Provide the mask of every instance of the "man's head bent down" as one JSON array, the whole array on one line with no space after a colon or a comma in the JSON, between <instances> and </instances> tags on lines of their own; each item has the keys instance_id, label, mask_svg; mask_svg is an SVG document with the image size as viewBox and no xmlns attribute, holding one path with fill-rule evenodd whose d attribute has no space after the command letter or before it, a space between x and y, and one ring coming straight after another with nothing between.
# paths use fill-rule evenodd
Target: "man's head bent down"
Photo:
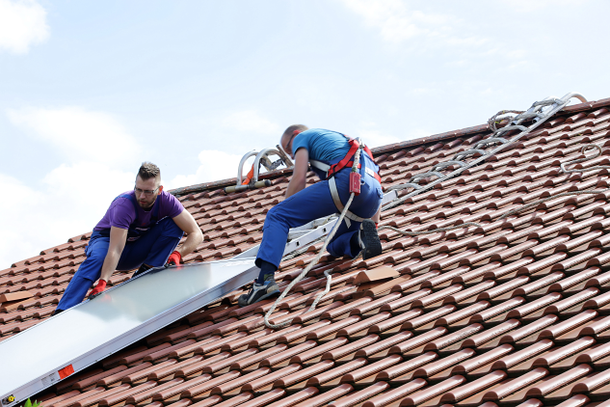
<instances>
[{"instance_id":1,"label":"man's head bent down","mask_svg":"<svg viewBox=\"0 0 610 407\"><path fill-rule=\"evenodd\" d=\"M296 124L288 127L283 134L280 141L280 144L283 150L289 155L294 158L294 153L292 150L292 143L295 137L300 133L309 129L307 126L300 124Z\"/></svg>"}]
</instances>

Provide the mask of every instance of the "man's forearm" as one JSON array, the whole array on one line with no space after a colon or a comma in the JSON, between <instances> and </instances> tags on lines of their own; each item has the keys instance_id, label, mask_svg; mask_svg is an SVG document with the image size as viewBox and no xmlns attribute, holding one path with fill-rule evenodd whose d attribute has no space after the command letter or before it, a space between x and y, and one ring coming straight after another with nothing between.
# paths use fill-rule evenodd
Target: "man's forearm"
<instances>
[{"instance_id":1,"label":"man's forearm","mask_svg":"<svg viewBox=\"0 0 610 407\"><path fill-rule=\"evenodd\" d=\"M176 249L180 254L183 257L193 252L199 245L203 240L203 236L201 232L197 233L189 233L183 243L180 247Z\"/></svg>"},{"instance_id":2,"label":"man's forearm","mask_svg":"<svg viewBox=\"0 0 610 407\"><path fill-rule=\"evenodd\" d=\"M286 191L285 198L289 198L291 196L304 189L305 185L305 180L296 180L294 177L289 183L289 184Z\"/></svg>"},{"instance_id":3,"label":"man's forearm","mask_svg":"<svg viewBox=\"0 0 610 407\"><path fill-rule=\"evenodd\" d=\"M308 151L304 148L300 148L295 155L295 163L292 177L288 185L286 192L285 198L288 198L304 189L306 186L306 176L309 169L309 158Z\"/></svg>"},{"instance_id":4,"label":"man's forearm","mask_svg":"<svg viewBox=\"0 0 610 407\"><path fill-rule=\"evenodd\" d=\"M102 268L100 278L101 279L108 281L116 269L120 258L120 253L113 252L109 251L106 256Z\"/></svg>"},{"instance_id":5,"label":"man's forearm","mask_svg":"<svg viewBox=\"0 0 610 407\"><path fill-rule=\"evenodd\" d=\"M183 210L179 215L173 218L173 219L176 224L187 236L181 247L176 249L176 250L180 255L182 257L187 255L194 251L203 240L203 235L200 228L192 216L187 210Z\"/></svg>"}]
</instances>

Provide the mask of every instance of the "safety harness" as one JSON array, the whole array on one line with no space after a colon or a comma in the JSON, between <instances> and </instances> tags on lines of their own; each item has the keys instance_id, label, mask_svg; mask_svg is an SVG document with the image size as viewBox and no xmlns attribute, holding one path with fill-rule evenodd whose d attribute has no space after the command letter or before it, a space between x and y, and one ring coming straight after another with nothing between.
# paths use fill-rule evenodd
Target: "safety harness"
<instances>
[{"instance_id":1,"label":"safety harness","mask_svg":"<svg viewBox=\"0 0 610 407\"><path fill-rule=\"evenodd\" d=\"M325 251L328 245L333 239L344 219L348 229L351 225L350 219L361 222L365 220L353 214L349 209L356 195L360 194L360 182L361 178L359 170L361 167L360 158L363 148L372 160L372 153L365 147L360 147L360 142L351 139L344 135L350 143L351 147L346 156L335 165L330 165L319 161L309 160L316 173L322 178L325 172L327 175L333 166L334 168L326 178L335 204L337 208L341 207L339 217L326 238L322 247L312 262L302 270L300 274L293 279L271 306L264 316L264 323L266 327L274 329L279 329L292 323L292 319L283 321L276 324L270 322L269 319L277 306L287 295L295 284L297 284L318 262ZM334 178L335 173L336 174L349 165L351 166L351 171L349 179L349 190L350 194L345 206L341 203ZM326 288L322 293L316 296L308 311L313 311L321 299L330 291L331 285L332 277L329 273L330 269L328 269L323 272L327 279ZM379 176L365 164L366 172L379 180Z\"/></svg>"},{"instance_id":2,"label":"safety harness","mask_svg":"<svg viewBox=\"0 0 610 407\"><path fill-rule=\"evenodd\" d=\"M350 175L350 193L354 192L357 196L360 192L360 174L355 169L361 170L362 165L359 161L357 151L362 148L374 163L374 159L372 153L366 145L360 143L357 139L353 139L345 135L343 135L348 141L350 148L346 155L338 162L332 165L316 160L309 161L312 166L323 173L328 183L332 198L338 212L342 212L344 207L339 195L334 175L345 168L352 168L352 172ZM350 220L357 222L361 222L365 219L348 210L345 215L345 221L348 227L352 226ZM381 183L381 179L378 173L365 165L365 172L376 179ZM353 165L356 158L356 166Z\"/></svg>"},{"instance_id":3,"label":"safety harness","mask_svg":"<svg viewBox=\"0 0 610 407\"><path fill-rule=\"evenodd\" d=\"M344 168L353 166L353 159L356 152L361 146L357 139L353 139L349 137L344 135L348 140L350 147L349 151L344 158L337 163L330 166L327 172L327 178L330 178ZM374 162L374 159L371 151L366 145L362 145L362 148ZM371 175L375 177L381 183L381 179L378 174L371 170ZM361 167L361 163L357 167L359 170Z\"/></svg>"}]
</instances>

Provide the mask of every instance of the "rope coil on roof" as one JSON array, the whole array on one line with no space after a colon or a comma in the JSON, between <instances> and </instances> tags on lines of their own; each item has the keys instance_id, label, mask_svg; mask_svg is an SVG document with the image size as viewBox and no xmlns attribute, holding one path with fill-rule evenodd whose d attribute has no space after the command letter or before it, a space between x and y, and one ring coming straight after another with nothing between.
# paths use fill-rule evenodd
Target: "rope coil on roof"
<instances>
[{"instance_id":1,"label":"rope coil on roof","mask_svg":"<svg viewBox=\"0 0 610 407\"><path fill-rule=\"evenodd\" d=\"M581 152L585 157L571 161L566 163L562 163L560 166L564 173L579 172L587 171L595 169L610 169L610 166L598 166L590 167L585 170L581 170L577 169L568 170L564 167L586 161L600 157L602 154L602 149L599 145L593 144L587 144L582 147ZM597 149L597 154L593 156L587 157L586 154L587 150Z\"/></svg>"},{"instance_id":2,"label":"rope coil on roof","mask_svg":"<svg viewBox=\"0 0 610 407\"><path fill-rule=\"evenodd\" d=\"M509 141L501 137L495 137L486 139L480 141L475 144L475 148L482 148L480 147L486 148L494 144L505 144Z\"/></svg>"},{"instance_id":3,"label":"rope coil on roof","mask_svg":"<svg viewBox=\"0 0 610 407\"><path fill-rule=\"evenodd\" d=\"M502 121L507 119L511 121L519 114L523 114L525 111L509 110L502 110L497 113L493 116L487 121L489 128L493 131L497 131L498 129L497 125L501 123Z\"/></svg>"},{"instance_id":4,"label":"rope coil on roof","mask_svg":"<svg viewBox=\"0 0 610 407\"><path fill-rule=\"evenodd\" d=\"M433 171L440 171L450 166L454 165L458 165L461 167L465 165L467 165L462 161L449 160L449 161L441 163L438 164L433 167Z\"/></svg>"},{"instance_id":5,"label":"rope coil on roof","mask_svg":"<svg viewBox=\"0 0 610 407\"><path fill-rule=\"evenodd\" d=\"M431 177L444 178L444 176L442 173L435 171L431 171L423 174L419 174L411 178L412 179L408 182L414 183L418 182L421 179L423 179Z\"/></svg>"},{"instance_id":6,"label":"rope coil on roof","mask_svg":"<svg viewBox=\"0 0 610 407\"><path fill-rule=\"evenodd\" d=\"M414 183L404 183L406 184L395 185L397 186L392 186L386 189L386 191L399 190L409 188L413 188L416 190L418 190L422 188L422 186L418 184Z\"/></svg>"},{"instance_id":7,"label":"rope coil on roof","mask_svg":"<svg viewBox=\"0 0 610 407\"><path fill-rule=\"evenodd\" d=\"M509 211L499 217L496 222L536 206L541 203L561 197L588 194L602 194L610 191L610 188L599 190L592 190L574 191L556 194L552 196L536 200L521 207ZM602 154L602 150L600 146L595 144L587 144L580 149L583 154L588 150L597 149L596 155L573 160L566 163L562 163L560 166L563 173L580 172L592 171L599 169L610 169L610 166L594 166L582 169L570 170L565 169L565 166L594 159L598 157ZM408 235L413 236L436 233L446 231L472 226L479 228L483 226L475 222L469 222L449 227L431 229L424 231L415 232L403 230L390 226L380 226L378 230L385 229L389 229L404 235Z\"/></svg>"},{"instance_id":8,"label":"rope coil on roof","mask_svg":"<svg viewBox=\"0 0 610 407\"><path fill-rule=\"evenodd\" d=\"M459 153L454 156L453 160L458 161L460 161L471 156L475 156L473 155L478 154L481 156L485 156L486 155L486 151L482 149L474 148L476 149L470 149L463 152Z\"/></svg>"}]
</instances>

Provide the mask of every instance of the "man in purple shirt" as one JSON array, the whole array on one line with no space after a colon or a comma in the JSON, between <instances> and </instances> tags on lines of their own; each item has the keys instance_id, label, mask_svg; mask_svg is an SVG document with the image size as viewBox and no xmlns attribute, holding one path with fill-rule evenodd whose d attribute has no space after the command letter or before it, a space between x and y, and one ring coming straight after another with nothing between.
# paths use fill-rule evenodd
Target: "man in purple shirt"
<instances>
[{"instance_id":1,"label":"man in purple shirt","mask_svg":"<svg viewBox=\"0 0 610 407\"><path fill-rule=\"evenodd\" d=\"M87 257L81 265L70 282L54 313L54 315L82 302L87 292L97 280L98 282L89 295L91 297L101 293L115 270L127 270L138 269L134 276L153 267L158 267L168 264L179 264L183 256L192 252L203 240L202 232L192 216L173 195L163 191L159 169L155 164L144 162L140 168L137 175L134 190L123 193L114 199L106 213L94 229L85 252ZM185 232L187 236L181 248L175 249Z\"/></svg>"}]
</instances>

